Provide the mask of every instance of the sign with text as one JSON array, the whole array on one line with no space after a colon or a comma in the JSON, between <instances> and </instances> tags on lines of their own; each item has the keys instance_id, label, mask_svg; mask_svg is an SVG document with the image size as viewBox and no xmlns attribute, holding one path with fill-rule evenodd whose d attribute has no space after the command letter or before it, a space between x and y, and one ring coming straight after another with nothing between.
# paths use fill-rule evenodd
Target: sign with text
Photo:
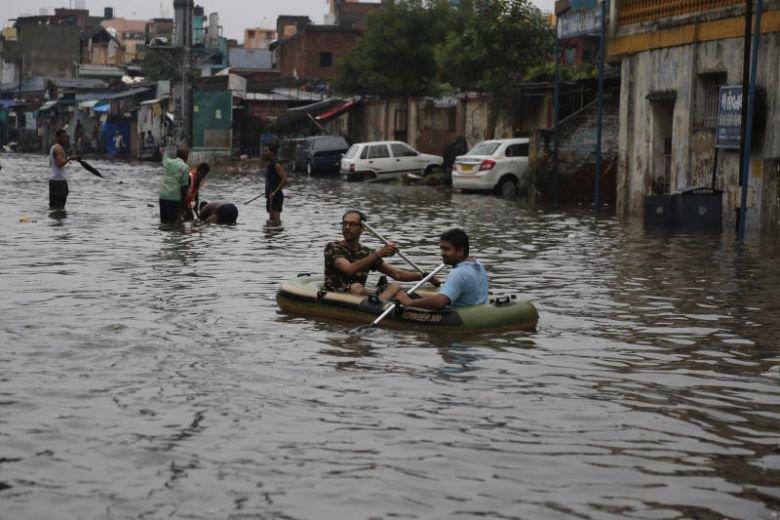
<instances>
[{"instance_id":1,"label":"sign with text","mask_svg":"<svg viewBox=\"0 0 780 520\"><path fill-rule=\"evenodd\" d=\"M720 91L716 131L716 141L715 146L719 148L738 149L740 146L741 122L742 96L742 86L721 86Z\"/></svg>"},{"instance_id":2,"label":"sign with text","mask_svg":"<svg viewBox=\"0 0 780 520\"><path fill-rule=\"evenodd\" d=\"M567 38L589 34L598 33L601 22L601 18L600 9L596 8L576 11L573 10L560 15L558 19L558 36L560 39Z\"/></svg>"}]
</instances>

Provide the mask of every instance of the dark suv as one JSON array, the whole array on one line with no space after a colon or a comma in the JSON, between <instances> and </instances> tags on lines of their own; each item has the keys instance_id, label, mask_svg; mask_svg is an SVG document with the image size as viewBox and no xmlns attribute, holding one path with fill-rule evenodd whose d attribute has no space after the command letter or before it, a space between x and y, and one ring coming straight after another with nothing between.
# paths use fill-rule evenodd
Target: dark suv
<instances>
[{"instance_id":1,"label":"dark suv","mask_svg":"<svg viewBox=\"0 0 780 520\"><path fill-rule=\"evenodd\" d=\"M338 175L340 168L340 163L342 155L346 152L349 146L345 139L340 136L313 136L306 139L299 143L296 149L294 159L294 165L295 169L304 169L309 175L326 174L331 174Z\"/></svg>"}]
</instances>

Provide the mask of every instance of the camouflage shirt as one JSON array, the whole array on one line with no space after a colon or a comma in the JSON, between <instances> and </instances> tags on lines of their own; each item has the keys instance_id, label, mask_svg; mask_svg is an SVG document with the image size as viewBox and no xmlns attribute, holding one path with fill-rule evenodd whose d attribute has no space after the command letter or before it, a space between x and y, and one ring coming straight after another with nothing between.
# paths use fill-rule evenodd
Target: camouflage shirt
<instances>
[{"instance_id":1,"label":"camouflage shirt","mask_svg":"<svg viewBox=\"0 0 780 520\"><path fill-rule=\"evenodd\" d=\"M324 250L325 266L325 278L324 289L328 291L347 292L351 284L356 283L366 284L369 271L375 271L384 263L381 257L367 267L351 276L347 276L337 269L334 265L337 259L344 257L350 262L354 262L372 254L372 249L361 245L355 250L350 249L345 241L329 242Z\"/></svg>"}]
</instances>

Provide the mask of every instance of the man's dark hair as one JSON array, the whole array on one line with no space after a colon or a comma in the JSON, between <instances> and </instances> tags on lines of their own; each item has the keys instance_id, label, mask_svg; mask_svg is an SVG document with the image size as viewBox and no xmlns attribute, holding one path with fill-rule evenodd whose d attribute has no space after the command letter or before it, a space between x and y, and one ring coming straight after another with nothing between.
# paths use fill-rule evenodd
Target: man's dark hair
<instances>
[{"instance_id":1,"label":"man's dark hair","mask_svg":"<svg viewBox=\"0 0 780 520\"><path fill-rule=\"evenodd\" d=\"M238 214L238 208L233 204L224 204L217 209L217 219L218 223L225 224L232 224L236 222Z\"/></svg>"},{"instance_id":2,"label":"man's dark hair","mask_svg":"<svg viewBox=\"0 0 780 520\"><path fill-rule=\"evenodd\" d=\"M61 128L55 132L55 136L58 138L62 136L67 136L67 133L65 129Z\"/></svg>"},{"instance_id":3,"label":"man's dark hair","mask_svg":"<svg viewBox=\"0 0 780 520\"><path fill-rule=\"evenodd\" d=\"M198 165L197 170L204 176L209 173L210 169L210 167L207 163L203 162Z\"/></svg>"},{"instance_id":4,"label":"man's dark hair","mask_svg":"<svg viewBox=\"0 0 780 520\"><path fill-rule=\"evenodd\" d=\"M367 217L365 213L359 210L355 209L350 209L346 211L345 211L343 215L342 216L342 221L346 215L354 213L359 214L361 222L362 221L367 221Z\"/></svg>"},{"instance_id":5,"label":"man's dark hair","mask_svg":"<svg viewBox=\"0 0 780 520\"><path fill-rule=\"evenodd\" d=\"M440 240L449 242L456 249L463 249L465 257L469 255L469 240L467 234L461 229L456 229L447 230L440 236Z\"/></svg>"},{"instance_id":6,"label":"man's dark hair","mask_svg":"<svg viewBox=\"0 0 780 520\"><path fill-rule=\"evenodd\" d=\"M278 145L274 142L269 142L264 145L275 155L276 155L278 150Z\"/></svg>"}]
</instances>

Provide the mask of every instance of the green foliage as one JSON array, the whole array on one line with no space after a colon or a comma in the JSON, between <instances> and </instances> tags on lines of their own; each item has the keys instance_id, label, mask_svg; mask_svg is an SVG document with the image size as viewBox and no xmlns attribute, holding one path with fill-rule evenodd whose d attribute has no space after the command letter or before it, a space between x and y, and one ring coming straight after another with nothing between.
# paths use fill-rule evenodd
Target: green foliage
<instances>
[{"instance_id":1,"label":"green foliage","mask_svg":"<svg viewBox=\"0 0 780 520\"><path fill-rule=\"evenodd\" d=\"M539 10L527 0L475 0L471 14L460 19L462 26L448 33L443 44L436 49L436 59L442 78L461 90L476 90L501 96L522 78L530 67L543 63L550 58L554 43L554 33Z\"/></svg>"},{"instance_id":2,"label":"green foliage","mask_svg":"<svg viewBox=\"0 0 780 520\"><path fill-rule=\"evenodd\" d=\"M597 77L598 71L594 65L590 64L579 63L572 65L561 65L560 70L560 76L562 81L573 81ZM525 81L554 81L555 77L555 61L548 61L548 62L536 65L529 68L525 76Z\"/></svg>"},{"instance_id":3,"label":"green foliage","mask_svg":"<svg viewBox=\"0 0 780 520\"><path fill-rule=\"evenodd\" d=\"M437 74L435 47L441 43L457 11L444 0L425 2L421 0L401 0L397 2L390 2L369 16L363 40L340 61L340 76L332 85L339 92L394 96L428 95L434 92Z\"/></svg>"},{"instance_id":4,"label":"green foliage","mask_svg":"<svg viewBox=\"0 0 780 520\"><path fill-rule=\"evenodd\" d=\"M142 66L144 74L147 78L154 80L159 80L170 79L177 74L176 58L173 50L169 49L151 47L147 47L145 51Z\"/></svg>"},{"instance_id":5,"label":"green foliage","mask_svg":"<svg viewBox=\"0 0 780 520\"><path fill-rule=\"evenodd\" d=\"M520 80L529 68L541 64L550 59L554 42L554 33L539 10L527 0L463 0L457 9L446 0L399 0L389 2L369 17L363 40L343 58L340 64L340 76L332 85L339 92L388 96L433 95L457 90L480 91L501 96Z\"/></svg>"}]
</instances>

